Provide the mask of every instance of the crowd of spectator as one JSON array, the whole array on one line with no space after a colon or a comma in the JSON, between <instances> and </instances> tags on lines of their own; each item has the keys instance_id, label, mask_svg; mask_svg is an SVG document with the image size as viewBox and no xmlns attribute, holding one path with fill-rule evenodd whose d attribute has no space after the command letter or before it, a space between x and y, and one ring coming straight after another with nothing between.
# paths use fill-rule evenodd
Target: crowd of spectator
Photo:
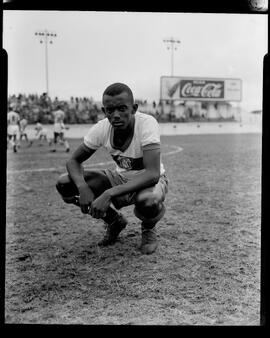
<instances>
[{"instance_id":1,"label":"crowd of spectator","mask_svg":"<svg viewBox=\"0 0 270 338\"><path fill-rule=\"evenodd\" d=\"M33 94L28 95L22 94L9 96L8 101L8 105L15 111L26 118L30 124L39 121L45 124L53 124L53 116L52 112L56 110L58 105L60 104L61 108L65 113L65 122L69 124L96 123L101 118L102 112L99 103L95 102L92 98L71 97L70 100L59 100L57 96L52 100L45 92L41 95Z\"/></svg>"},{"instance_id":2,"label":"crowd of spectator","mask_svg":"<svg viewBox=\"0 0 270 338\"><path fill-rule=\"evenodd\" d=\"M39 121L44 124L53 124L53 112L59 104L66 115L65 122L68 124L74 124L91 123L93 124L104 117L104 115L101 109L101 103L93 100L93 98L79 97L72 97L68 100L60 100L56 97L52 100L45 92L41 95L33 94L28 95L22 94L9 96L8 103L11 108L27 119L30 125ZM146 100L136 100L139 111L149 114L156 118L158 122L181 122L200 121L207 120L207 113L203 106L197 109L196 106L192 107L185 103L179 103L167 101L159 101L157 104L155 101L149 102Z\"/></svg>"},{"instance_id":3,"label":"crowd of spectator","mask_svg":"<svg viewBox=\"0 0 270 338\"><path fill-rule=\"evenodd\" d=\"M210 118L207 107L208 103L203 102L199 102L195 103L186 101L186 102L173 101L169 101L163 100L156 103L155 101L148 103L146 99L137 101L140 111L151 115L155 117L158 122L199 122L230 121L234 121L235 117L231 114L220 114L218 110L217 103L213 104L215 112Z\"/></svg>"}]
</instances>

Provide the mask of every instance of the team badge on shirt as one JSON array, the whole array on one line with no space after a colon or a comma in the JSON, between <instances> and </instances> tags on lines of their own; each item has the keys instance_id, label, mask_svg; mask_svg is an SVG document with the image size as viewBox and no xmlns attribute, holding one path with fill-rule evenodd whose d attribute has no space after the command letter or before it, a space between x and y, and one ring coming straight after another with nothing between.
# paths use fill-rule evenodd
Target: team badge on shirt
<instances>
[{"instance_id":1,"label":"team badge on shirt","mask_svg":"<svg viewBox=\"0 0 270 338\"><path fill-rule=\"evenodd\" d=\"M115 161L120 168L127 170L140 170L144 169L143 163L143 159L141 158L136 158L138 159L123 156L119 155L115 155L113 156L112 156L114 161Z\"/></svg>"}]
</instances>

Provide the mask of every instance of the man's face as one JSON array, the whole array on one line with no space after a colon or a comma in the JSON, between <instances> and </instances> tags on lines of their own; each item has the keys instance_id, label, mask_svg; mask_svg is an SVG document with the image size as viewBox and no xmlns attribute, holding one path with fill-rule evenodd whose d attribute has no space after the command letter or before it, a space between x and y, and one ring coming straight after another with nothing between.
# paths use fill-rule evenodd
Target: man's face
<instances>
[{"instance_id":1,"label":"man's face","mask_svg":"<svg viewBox=\"0 0 270 338\"><path fill-rule=\"evenodd\" d=\"M131 124L133 120L135 113L137 109L137 105L133 104L132 100L129 95L125 92L119 94L114 96L110 96L105 94L103 97L103 107L102 109L114 129L119 130L124 130L128 128Z\"/></svg>"}]
</instances>

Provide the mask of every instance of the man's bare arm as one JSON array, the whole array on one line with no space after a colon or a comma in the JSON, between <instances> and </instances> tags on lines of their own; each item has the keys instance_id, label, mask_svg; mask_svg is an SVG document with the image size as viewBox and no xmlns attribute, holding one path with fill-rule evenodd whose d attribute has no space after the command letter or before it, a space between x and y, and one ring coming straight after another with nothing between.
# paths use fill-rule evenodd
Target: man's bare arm
<instances>
[{"instance_id":1,"label":"man's bare arm","mask_svg":"<svg viewBox=\"0 0 270 338\"><path fill-rule=\"evenodd\" d=\"M87 147L83 144L81 144L74 152L69 159L66 164L66 167L69 174L76 186L78 187L83 184L86 183L84 179L83 172L83 168L82 163L92 156L94 153L96 151Z\"/></svg>"},{"instance_id":2,"label":"man's bare arm","mask_svg":"<svg viewBox=\"0 0 270 338\"><path fill-rule=\"evenodd\" d=\"M66 167L69 175L78 189L80 201L81 211L84 213L88 213L89 209L89 205L90 205L94 198L93 192L91 190L84 178L83 172L83 168L82 163L92 156L94 154L95 150L87 147L82 143L75 151L67 162Z\"/></svg>"}]
</instances>

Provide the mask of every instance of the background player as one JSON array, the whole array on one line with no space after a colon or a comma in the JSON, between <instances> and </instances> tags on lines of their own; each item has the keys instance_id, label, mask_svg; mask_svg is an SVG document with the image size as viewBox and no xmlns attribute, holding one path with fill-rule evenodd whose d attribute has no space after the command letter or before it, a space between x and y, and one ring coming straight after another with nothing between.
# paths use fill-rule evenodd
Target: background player
<instances>
[{"instance_id":1,"label":"background player","mask_svg":"<svg viewBox=\"0 0 270 338\"><path fill-rule=\"evenodd\" d=\"M48 131L47 129L43 127L42 123L38 120L35 127L36 132L35 136L35 140L37 140L39 141L39 146L43 145L42 144L41 141L44 139L49 146L51 145L51 142L48 137ZM32 145L34 141L34 140L31 140L30 143Z\"/></svg>"},{"instance_id":2,"label":"background player","mask_svg":"<svg viewBox=\"0 0 270 338\"><path fill-rule=\"evenodd\" d=\"M28 124L28 122L24 115L23 115L19 122L20 136L20 143L23 139L23 138L27 141L29 146L31 145L31 141L28 138L27 131L26 133L26 128Z\"/></svg>"},{"instance_id":3,"label":"background player","mask_svg":"<svg viewBox=\"0 0 270 338\"><path fill-rule=\"evenodd\" d=\"M57 105L57 110L52 113L54 118L54 132L53 147L52 152L56 152L56 146L59 141L60 145L62 142L64 145L67 153L68 152L70 151L69 142L65 139L64 130L67 129L64 124L65 114L60 105Z\"/></svg>"},{"instance_id":4,"label":"background player","mask_svg":"<svg viewBox=\"0 0 270 338\"><path fill-rule=\"evenodd\" d=\"M19 125L20 117L18 113L14 111L13 111L11 107L9 107L9 110L7 116L7 122L8 128L7 132L8 136L8 140L7 147L11 144L13 148L13 152L17 152L18 141L17 141L19 137Z\"/></svg>"}]
</instances>

